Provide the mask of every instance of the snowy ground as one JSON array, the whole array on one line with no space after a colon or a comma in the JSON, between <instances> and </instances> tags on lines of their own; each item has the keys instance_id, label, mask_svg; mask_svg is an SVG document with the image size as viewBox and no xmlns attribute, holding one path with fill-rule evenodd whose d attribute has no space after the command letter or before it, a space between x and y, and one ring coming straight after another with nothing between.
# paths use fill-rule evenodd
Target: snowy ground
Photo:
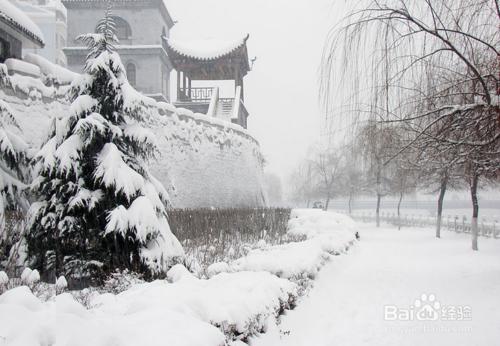
<instances>
[{"instance_id":1,"label":"snowy ground","mask_svg":"<svg viewBox=\"0 0 500 346\"><path fill-rule=\"evenodd\" d=\"M500 335L500 290L500 240L480 239L480 252L471 252L469 236L445 231L441 240L433 238L433 230L420 228L400 230L390 227L376 229L370 225L360 225L362 241L347 254L327 264L319 274L315 286L308 297L299 302L299 306L282 318L282 325L270 327L269 332L253 340L252 346L306 345L325 346L362 345L379 346L437 345L444 346L499 345ZM385 308L390 320L396 308L403 318L406 310L418 305L417 298L423 308L412 308L416 312L430 312L426 315L418 313L413 321L390 321L385 319ZM432 302L430 307L422 298L422 294L427 294L427 303ZM426 316L435 320L419 320Z\"/></svg>"},{"instance_id":2,"label":"snowy ground","mask_svg":"<svg viewBox=\"0 0 500 346\"><path fill-rule=\"evenodd\" d=\"M436 210L434 207L429 209L423 208L418 209L414 208L405 208L401 209L401 214L404 216L421 216L436 217ZM443 219L447 219L448 217L453 218L457 216L461 219L465 216L467 219L471 219L472 213L471 208L463 208L459 209L443 209ZM479 220L496 221L500 221L500 210L495 208L480 208L479 215ZM353 213L358 214L375 214L375 208L370 208L368 209L353 209ZM394 208L381 208L381 212L387 214L396 214L398 209Z\"/></svg>"},{"instance_id":3,"label":"snowy ground","mask_svg":"<svg viewBox=\"0 0 500 346\"><path fill-rule=\"evenodd\" d=\"M295 305L299 295L325 264L342 256L355 242L356 223L344 215L316 210L293 210L288 231L291 242L281 245L272 246L264 244L233 263L219 263L212 268L210 278L197 278L183 266L179 264L170 269L165 280L158 280L151 283L136 283L118 294L86 290L60 294L46 299L35 296L27 286L13 288L0 295L0 346L57 345L147 346L162 345L193 346L221 346L243 344L238 340L244 340L265 330L266 326L274 324L279 314Z\"/></svg>"},{"instance_id":4,"label":"snowy ground","mask_svg":"<svg viewBox=\"0 0 500 346\"><path fill-rule=\"evenodd\" d=\"M380 346L436 345L445 346L498 345L500 313L500 239L480 238L480 252L471 252L469 236L445 231L441 240L433 238L433 229L420 228L399 230L389 226L377 229L369 224L357 224L344 215L316 210L296 210L292 215L289 233L305 239L280 246L266 246L249 252L246 257L233 263L221 264L209 279L197 279L179 264L169 272L168 279L146 284L137 284L120 294L98 293L89 296L83 305L66 292L53 299L37 299L25 285L9 291L0 296L0 346L9 345L110 345L122 346L143 345L214 346L244 344L233 340L250 338L251 346L355 346L359 345ZM275 315L295 302L299 289L297 278L315 278L314 285L307 297L299 298L298 307L282 316L280 326L275 325ZM347 252L354 241L354 231L360 229L361 241Z\"/></svg>"}]
</instances>

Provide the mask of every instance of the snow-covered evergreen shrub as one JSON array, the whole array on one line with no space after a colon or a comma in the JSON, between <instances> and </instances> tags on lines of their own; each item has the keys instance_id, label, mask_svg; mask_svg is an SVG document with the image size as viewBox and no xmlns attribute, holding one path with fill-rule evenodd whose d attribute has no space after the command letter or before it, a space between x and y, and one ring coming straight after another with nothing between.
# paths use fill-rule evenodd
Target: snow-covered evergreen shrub
<instances>
[{"instance_id":1,"label":"snow-covered evergreen shrub","mask_svg":"<svg viewBox=\"0 0 500 346\"><path fill-rule=\"evenodd\" d=\"M31 206L28 239L28 253L34 267L42 270L47 276L62 275L73 279L101 281L105 274L118 269L128 269L144 273L150 277L162 274L176 257L184 256L182 247L170 230L165 209L168 199L167 193L161 183L150 174L147 168L147 161L155 156L157 151L154 135L140 124L149 115L148 108L153 101L134 90L128 82L123 64L112 46L116 40L114 33L114 25L108 11L105 19L101 20L95 34L87 34L80 37L90 48L83 75L73 82L71 90L71 106L68 114L54 121L50 138L36 155L36 176L31 189L41 198Z\"/></svg>"},{"instance_id":2,"label":"snow-covered evergreen shrub","mask_svg":"<svg viewBox=\"0 0 500 346\"><path fill-rule=\"evenodd\" d=\"M27 178L28 156L28 146L20 136L15 131L17 128L19 134L20 129L12 110L6 102L0 99L0 262L7 259L4 257L9 253L10 249L17 238L17 234L19 230L18 216L17 211L27 207L27 202L22 192L27 188L23 181ZM5 65L0 65L0 80L6 78ZM4 83L0 81L0 86Z\"/></svg>"}]
</instances>

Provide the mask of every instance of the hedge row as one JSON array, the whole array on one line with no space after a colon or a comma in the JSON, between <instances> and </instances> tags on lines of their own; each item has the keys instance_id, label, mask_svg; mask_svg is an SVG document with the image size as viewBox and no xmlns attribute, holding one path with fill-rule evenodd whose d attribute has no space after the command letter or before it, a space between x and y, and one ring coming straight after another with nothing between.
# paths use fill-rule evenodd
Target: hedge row
<instances>
[{"instance_id":1,"label":"hedge row","mask_svg":"<svg viewBox=\"0 0 500 346\"><path fill-rule=\"evenodd\" d=\"M173 209L168 212L170 226L172 231L183 245L188 256L196 259L198 263L204 266L221 261L227 261L244 255L245 248L260 241L264 241L268 244L280 244L284 242L291 210L283 208L235 208L233 209Z\"/></svg>"}]
</instances>

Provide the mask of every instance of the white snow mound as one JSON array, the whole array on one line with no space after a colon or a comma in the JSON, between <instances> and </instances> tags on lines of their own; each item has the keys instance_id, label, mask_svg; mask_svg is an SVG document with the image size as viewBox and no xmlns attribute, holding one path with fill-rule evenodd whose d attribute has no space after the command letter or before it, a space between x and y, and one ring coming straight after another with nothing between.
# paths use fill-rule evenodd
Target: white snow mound
<instances>
[{"instance_id":1,"label":"white snow mound","mask_svg":"<svg viewBox=\"0 0 500 346\"><path fill-rule=\"evenodd\" d=\"M297 209L292 211L288 233L291 238L303 237L307 240L268 247L264 247L250 251L247 256L241 258L229 264L228 271L266 271L283 278L295 279L306 278L314 278L326 261L330 259L332 255L337 255L346 251L355 241L356 223L349 217L341 214L314 209ZM211 268L220 270L222 266Z\"/></svg>"}]
</instances>

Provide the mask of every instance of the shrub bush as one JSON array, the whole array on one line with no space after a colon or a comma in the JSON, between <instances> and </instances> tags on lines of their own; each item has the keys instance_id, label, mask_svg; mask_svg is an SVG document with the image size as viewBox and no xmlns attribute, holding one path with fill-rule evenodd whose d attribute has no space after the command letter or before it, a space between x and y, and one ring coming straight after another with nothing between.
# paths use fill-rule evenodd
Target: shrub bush
<instances>
[{"instance_id":1,"label":"shrub bush","mask_svg":"<svg viewBox=\"0 0 500 346\"><path fill-rule=\"evenodd\" d=\"M283 244L287 240L286 233L291 210L284 208L256 208L212 209L204 208L202 209L173 209L168 211L169 223L172 231L182 244L187 256L186 266L198 272L213 263L233 260L242 256L254 246Z\"/></svg>"}]
</instances>

